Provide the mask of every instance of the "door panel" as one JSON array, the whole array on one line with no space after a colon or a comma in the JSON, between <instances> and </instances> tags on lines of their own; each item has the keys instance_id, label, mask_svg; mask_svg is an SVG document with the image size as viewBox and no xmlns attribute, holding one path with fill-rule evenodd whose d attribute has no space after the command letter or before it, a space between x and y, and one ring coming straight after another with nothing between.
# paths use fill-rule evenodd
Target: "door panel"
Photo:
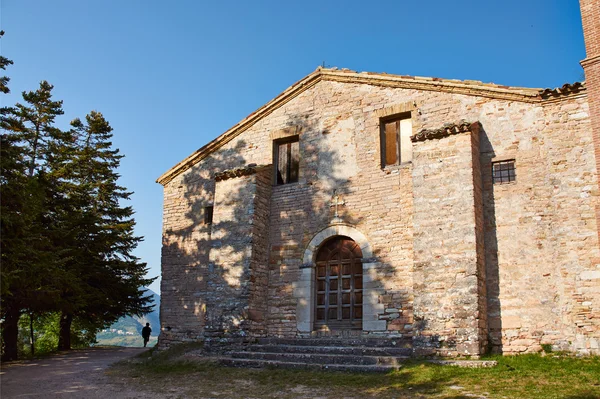
<instances>
[{"instance_id":1,"label":"door panel","mask_svg":"<svg viewBox=\"0 0 600 399\"><path fill-rule=\"evenodd\" d=\"M359 246L351 239L347 237L339 236L324 243L317 254L316 271L316 290L315 329L362 329L362 253Z\"/></svg>"}]
</instances>

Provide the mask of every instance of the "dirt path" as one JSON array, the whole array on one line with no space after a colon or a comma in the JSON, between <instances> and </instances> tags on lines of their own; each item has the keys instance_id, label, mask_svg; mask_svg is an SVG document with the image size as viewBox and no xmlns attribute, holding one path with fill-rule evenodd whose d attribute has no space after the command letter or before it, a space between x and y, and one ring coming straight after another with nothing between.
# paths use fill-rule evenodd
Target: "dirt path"
<instances>
[{"instance_id":1,"label":"dirt path","mask_svg":"<svg viewBox=\"0 0 600 399\"><path fill-rule=\"evenodd\" d=\"M76 350L60 354L44 359L3 364L0 372L1 398L33 398L37 397L52 398L109 398L113 397L124 398L139 398L140 392L125 386L112 384L104 374L104 370L111 364L120 360L134 356L148 349L146 348L93 348L85 350Z\"/></svg>"}]
</instances>

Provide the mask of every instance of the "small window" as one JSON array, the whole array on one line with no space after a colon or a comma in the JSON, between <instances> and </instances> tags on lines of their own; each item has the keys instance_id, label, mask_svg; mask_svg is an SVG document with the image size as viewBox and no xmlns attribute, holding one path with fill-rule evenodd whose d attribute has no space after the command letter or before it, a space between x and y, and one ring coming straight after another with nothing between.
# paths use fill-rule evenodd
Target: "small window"
<instances>
[{"instance_id":1,"label":"small window","mask_svg":"<svg viewBox=\"0 0 600 399\"><path fill-rule=\"evenodd\" d=\"M204 208L204 223L207 224L212 224L213 220L213 206L208 206Z\"/></svg>"},{"instance_id":2,"label":"small window","mask_svg":"<svg viewBox=\"0 0 600 399\"><path fill-rule=\"evenodd\" d=\"M412 123L410 113L389 119L388 118L381 120L381 149L382 167L404 163L412 161L412 144L410 138L412 134Z\"/></svg>"},{"instance_id":3,"label":"small window","mask_svg":"<svg viewBox=\"0 0 600 399\"><path fill-rule=\"evenodd\" d=\"M275 181L278 185L298 182L299 172L299 144L298 135L296 137L282 141L276 141L274 147L274 160L276 176L275 177Z\"/></svg>"},{"instance_id":4,"label":"small window","mask_svg":"<svg viewBox=\"0 0 600 399\"><path fill-rule=\"evenodd\" d=\"M499 184L508 183L516 181L515 160L508 160L504 161L492 162L492 175L494 184Z\"/></svg>"}]
</instances>

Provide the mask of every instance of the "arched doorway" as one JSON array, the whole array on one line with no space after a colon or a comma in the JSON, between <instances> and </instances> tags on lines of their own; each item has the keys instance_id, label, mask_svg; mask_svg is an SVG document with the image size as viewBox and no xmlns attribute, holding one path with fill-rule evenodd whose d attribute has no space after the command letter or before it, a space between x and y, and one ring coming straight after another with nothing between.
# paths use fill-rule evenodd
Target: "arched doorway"
<instances>
[{"instance_id":1,"label":"arched doorway","mask_svg":"<svg viewBox=\"0 0 600 399\"><path fill-rule=\"evenodd\" d=\"M315 261L315 322L314 326L315 330L333 330L362 329L363 303L363 270L362 259L363 255L360 246L353 240L346 236L334 236L319 247Z\"/></svg>"}]
</instances>

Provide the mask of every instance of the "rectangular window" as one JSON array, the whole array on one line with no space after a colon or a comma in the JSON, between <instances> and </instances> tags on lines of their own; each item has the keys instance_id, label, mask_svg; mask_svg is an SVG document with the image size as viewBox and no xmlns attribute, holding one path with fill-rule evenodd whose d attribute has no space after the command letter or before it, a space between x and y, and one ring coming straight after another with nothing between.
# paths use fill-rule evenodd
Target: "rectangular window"
<instances>
[{"instance_id":1,"label":"rectangular window","mask_svg":"<svg viewBox=\"0 0 600 399\"><path fill-rule=\"evenodd\" d=\"M382 167L404 163L412 161L412 144L410 138L412 134L412 123L410 114L404 114L390 119L386 118L381 121L381 145Z\"/></svg>"},{"instance_id":2,"label":"rectangular window","mask_svg":"<svg viewBox=\"0 0 600 399\"><path fill-rule=\"evenodd\" d=\"M498 184L509 183L517 180L516 179L515 160L508 160L504 161L492 162L492 170L493 184Z\"/></svg>"},{"instance_id":3,"label":"rectangular window","mask_svg":"<svg viewBox=\"0 0 600 399\"><path fill-rule=\"evenodd\" d=\"M275 142L274 149L274 159L276 175L275 177L275 181L277 185L298 182L299 174L299 141L298 136L293 138Z\"/></svg>"},{"instance_id":4,"label":"rectangular window","mask_svg":"<svg viewBox=\"0 0 600 399\"><path fill-rule=\"evenodd\" d=\"M208 206L204 208L204 223L207 224L212 224L213 218L213 206Z\"/></svg>"}]
</instances>

